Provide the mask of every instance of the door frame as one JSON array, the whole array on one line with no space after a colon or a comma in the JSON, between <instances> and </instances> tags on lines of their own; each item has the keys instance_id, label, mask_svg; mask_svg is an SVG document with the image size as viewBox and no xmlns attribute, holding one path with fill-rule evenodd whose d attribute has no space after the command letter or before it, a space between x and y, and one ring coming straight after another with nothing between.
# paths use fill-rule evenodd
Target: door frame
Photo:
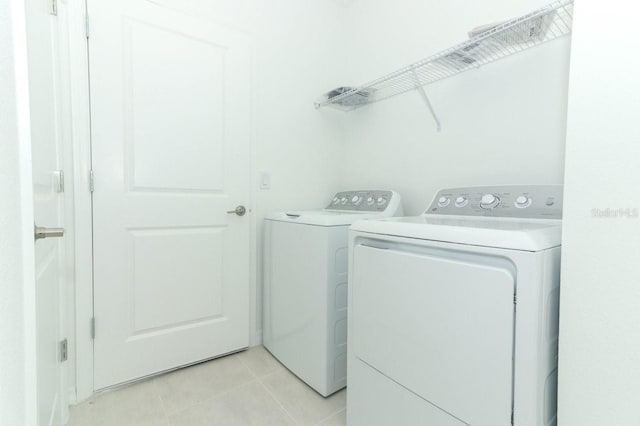
<instances>
[{"instance_id":1,"label":"door frame","mask_svg":"<svg viewBox=\"0 0 640 426\"><path fill-rule=\"evenodd\" d=\"M69 72L63 75L63 85L67 85L70 101L70 135L67 150L73 152L65 158L65 169L73 172L69 183L73 185L65 201L71 206L66 225L70 231L67 251L70 255L70 285L73 289L68 305L70 309L69 318L74 318L75 333L70 340L70 370L75 370L75 380L70 380L69 403L78 403L90 397L94 392L93 370L94 366L93 342L91 322L93 317L93 213L89 177L92 166L91 147L89 68L87 29L91 29L87 22L87 6L85 0L69 0L66 4L59 1L59 13L66 13L66 34L64 42L69 63ZM257 329L257 247L256 239L257 223L255 200L255 190L258 186L258 174L255 170L256 147L255 118L255 97L252 91L251 100L249 168L250 172L250 186L247 203L250 211L250 226L249 329L249 340L251 347L261 343L261 334ZM255 87L255 37L251 49L251 86ZM238 31L238 26L222 22L218 23ZM243 33L252 34L249 29L242 29Z\"/></svg>"},{"instance_id":2,"label":"door frame","mask_svg":"<svg viewBox=\"0 0 640 426\"><path fill-rule=\"evenodd\" d=\"M93 392L93 343L91 335L90 322L93 315L93 302L92 203L89 188L89 171L91 167L90 121L88 77L88 58L86 32L86 6L84 0L71 0L66 3L58 2L58 13L66 16L66 28L67 34L60 48L67 48L65 54L68 60L68 72L62 74L63 85L67 86L70 106L69 123L70 136L66 141L65 152L64 169L72 173L67 173L65 199L68 210L65 226L69 231L67 240L68 266L71 270L69 284L71 288L67 305L69 309L68 317L75 319L68 323L73 326L69 337L70 403L76 403L91 396Z\"/></svg>"}]
</instances>

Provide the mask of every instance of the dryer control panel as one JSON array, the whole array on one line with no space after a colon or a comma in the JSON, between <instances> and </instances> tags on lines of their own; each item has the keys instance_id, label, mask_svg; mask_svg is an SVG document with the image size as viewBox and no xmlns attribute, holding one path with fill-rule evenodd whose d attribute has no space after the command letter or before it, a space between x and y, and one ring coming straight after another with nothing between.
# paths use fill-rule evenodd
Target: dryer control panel
<instances>
[{"instance_id":1,"label":"dryer control panel","mask_svg":"<svg viewBox=\"0 0 640 426\"><path fill-rule=\"evenodd\" d=\"M399 195L393 191L385 190L360 190L356 191L346 191L337 193L334 197L331 202L325 209L329 210L368 212L382 212L390 208L399 203Z\"/></svg>"},{"instance_id":2,"label":"dryer control panel","mask_svg":"<svg viewBox=\"0 0 640 426\"><path fill-rule=\"evenodd\" d=\"M438 192L431 204L424 214L455 215L470 216L528 218L545 219L562 219L563 185L504 185L496 186L453 188L445 189Z\"/></svg>"}]
</instances>

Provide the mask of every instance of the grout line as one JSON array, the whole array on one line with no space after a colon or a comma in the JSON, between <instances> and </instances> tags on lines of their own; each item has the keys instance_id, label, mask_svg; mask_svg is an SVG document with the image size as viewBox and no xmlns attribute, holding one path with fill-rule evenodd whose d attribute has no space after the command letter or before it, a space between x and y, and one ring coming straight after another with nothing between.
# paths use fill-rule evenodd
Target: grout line
<instances>
[{"instance_id":1,"label":"grout line","mask_svg":"<svg viewBox=\"0 0 640 426\"><path fill-rule=\"evenodd\" d=\"M162 409L166 422L167 426L171 426L171 422L170 421L169 416L165 402L160 393L160 390L155 379L151 379L151 383L155 391L155 397L156 397L160 400Z\"/></svg>"},{"instance_id":2,"label":"grout line","mask_svg":"<svg viewBox=\"0 0 640 426\"><path fill-rule=\"evenodd\" d=\"M160 390L158 385L155 379L153 384L161 401L162 406L169 425L171 423L169 419L169 416L177 413L178 412L191 408L193 406L197 405L198 403L194 404L190 404L189 406L175 412L171 413L168 410L166 402L164 397L160 394Z\"/></svg>"},{"instance_id":3,"label":"grout line","mask_svg":"<svg viewBox=\"0 0 640 426\"><path fill-rule=\"evenodd\" d=\"M261 383L267 390L272 396L291 417L295 420L295 419L282 404L278 398L271 392L263 381L263 380L276 374L285 371L291 375L297 380L305 386L310 389L315 393L316 391L290 371L276 359L282 368L264 375L257 378ZM326 420L342 411L346 410L346 404L340 408L323 418L316 423L314 423L314 426L318 426ZM343 390L336 392L337 394ZM295 423L299 425L298 421Z\"/></svg>"},{"instance_id":4,"label":"grout line","mask_svg":"<svg viewBox=\"0 0 640 426\"><path fill-rule=\"evenodd\" d=\"M222 359L231 359L235 358L240 365L245 368L251 377L251 379L245 383L235 384L229 388L222 391L206 397L203 400L195 402L191 402L185 407L173 412L168 412L165 405L165 413L167 413L167 417L209 401L226 394L234 390L242 388L258 379L246 365L239 359L238 359L236 354L231 354L226 356L199 363L166 373L167 374L173 374L179 371L185 372L189 369L198 365L203 365L207 363L213 363ZM161 395L158 392L164 406L165 402Z\"/></svg>"},{"instance_id":5,"label":"grout line","mask_svg":"<svg viewBox=\"0 0 640 426\"><path fill-rule=\"evenodd\" d=\"M206 404L212 401L225 396L234 391L240 390L254 383L261 383L256 377L254 379L221 392L210 396L201 401L192 404L187 407L181 409L174 412L167 416L168 418L184 412L198 406Z\"/></svg>"},{"instance_id":6,"label":"grout line","mask_svg":"<svg viewBox=\"0 0 640 426\"><path fill-rule=\"evenodd\" d=\"M344 407L340 409L327 416L316 423L315 424L314 426L319 426L324 422L330 418L343 411L346 411L346 407Z\"/></svg>"},{"instance_id":7,"label":"grout line","mask_svg":"<svg viewBox=\"0 0 640 426\"><path fill-rule=\"evenodd\" d=\"M257 377L261 382L262 380L262 379L270 377L278 373L280 373L284 371L290 372L289 370L284 367L283 367Z\"/></svg>"},{"instance_id":8,"label":"grout line","mask_svg":"<svg viewBox=\"0 0 640 426\"><path fill-rule=\"evenodd\" d=\"M271 391L266 384L261 381L260 379L258 380L260 384L272 398L285 413L293 422L296 425L300 425L300 424L290 412L286 409L282 403Z\"/></svg>"},{"instance_id":9,"label":"grout line","mask_svg":"<svg viewBox=\"0 0 640 426\"><path fill-rule=\"evenodd\" d=\"M244 352L240 352L235 354L243 365L245 365L257 379L261 380L261 379L282 371L287 370L285 366L271 354L265 349L267 353L269 358L273 359L279 366L275 369L267 373L260 375L254 372L247 363L243 361L238 355ZM259 346L264 348L262 345Z\"/></svg>"},{"instance_id":10,"label":"grout line","mask_svg":"<svg viewBox=\"0 0 640 426\"><path fill-rule=\"evenodd\" d=\"M241 359L237 354L234 355L238 360L255 378L259 378L257 374L250 368L248 364Z\"/></svg>"}]
</instances>

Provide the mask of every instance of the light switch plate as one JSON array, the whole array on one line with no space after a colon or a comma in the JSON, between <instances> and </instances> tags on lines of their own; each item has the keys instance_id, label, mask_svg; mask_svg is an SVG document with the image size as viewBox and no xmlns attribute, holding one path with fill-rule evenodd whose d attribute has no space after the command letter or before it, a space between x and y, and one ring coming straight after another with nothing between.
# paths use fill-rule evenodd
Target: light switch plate
<instances>
[{"instance_id":1,"label":"light switch plate","mask_svg":"<svg viewBox=\"0 0 640 426\"><path fill-rule=\"evenodd\" d=\"M270 173L266 172L261 172L260 177L260 189L266 190L271 189L271 178Z\"/></svg>"}]
</instances>

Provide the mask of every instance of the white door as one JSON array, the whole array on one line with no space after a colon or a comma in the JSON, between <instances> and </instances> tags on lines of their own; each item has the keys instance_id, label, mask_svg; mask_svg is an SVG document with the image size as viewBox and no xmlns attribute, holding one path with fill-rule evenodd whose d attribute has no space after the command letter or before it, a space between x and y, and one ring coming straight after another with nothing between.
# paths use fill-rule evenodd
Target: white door
<instances>
[{"instance_id":1,"label":"white door","mask_svg":"<svg viewBox=\"0 0 640 426\"><path fill-rule=\"evenodd\" d=\"M249 311L250 219L230 212L240 205L249 209L250 109L251 41L245 35L206 20L184 14L178 10L142 0L88 1L90 32L89 45L92 130L94 236L95 389L99 389L244 348L249 341Z\"/></svg>"},{"instance_id":2,"label":"white door","mask_svg":"<svg viewBox=\"0 0 640 426\"><path fill-rule=\"evenodd\" d=\"M45 2L26 2L26 15L29 73L30 108L34 197L34 221L39 227L55 228L63 225L60 171L61 150L58 118L59 102L57 93L59 64L57 46L58 23L56 17L48 12ZM53 236L35 241L36 313L37 338L36 342L37 374L37 416L39 425L61 425L67 408L66 393L63 389L63 366L60 352L61 330L60 308L63 292L63 251L62 238Z\"/></svg>"}]
</instances>

